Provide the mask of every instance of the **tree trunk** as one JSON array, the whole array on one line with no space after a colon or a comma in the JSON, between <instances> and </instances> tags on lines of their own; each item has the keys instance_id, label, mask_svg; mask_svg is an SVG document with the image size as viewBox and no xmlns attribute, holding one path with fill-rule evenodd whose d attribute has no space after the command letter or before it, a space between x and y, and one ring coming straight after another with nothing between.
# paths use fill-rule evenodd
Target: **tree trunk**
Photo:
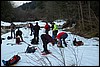
<instances>
[{"instance_id":1,"label":"tree trunk","mask_svg":"<svg viewBox=\"0 0 100 67\"><path fill-rule=\"evenodd\" d=\"M81 18L82 24L81 22L82 30L84 30L84 24L83 17L82 6L81 1L79 1L80 8L81 12Z\"/></svg>"}]
</instances>

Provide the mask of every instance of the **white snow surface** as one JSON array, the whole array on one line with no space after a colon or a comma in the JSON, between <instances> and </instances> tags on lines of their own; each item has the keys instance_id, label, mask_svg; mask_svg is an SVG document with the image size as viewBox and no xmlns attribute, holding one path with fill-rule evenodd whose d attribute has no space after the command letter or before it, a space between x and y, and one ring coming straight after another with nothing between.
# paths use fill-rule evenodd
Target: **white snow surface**
<instances>
[{"instance_id":1,"label":"white snow surface","mask_svg":"<svg viewBox=\"0 0 100 67\"><path fill-rule=\"evenodd\" d=\"M45 56L41 55L41 51L43 51L43 44L41 39L40 36L45 33L45 29L43 28L41 28L39 32L39 44L37 45L36 46L37 49L36 52L32 53L22 53L25 52L28 46L26 43L22 42L21 43L23 44L19 45L18 44L11 46L12 45L7 45L7 43L16 43L16 40L14 39L7 40L7 36L10 36L11 32L6 33L1 36L3 38L5 38L5 40L2 40L1 49L1 66L4 66L2 62L2 60L8 60L14 56L14 55L18 54L21 58L18 63L13 66L99 66L99 41L98 41L93 38L88 39L83 37L81 37L77 35L71 34L71 32L66 32L66 31L64 32L68 33L68 37L66 38L66 42L68 45L66 48L63 43L64 48L58 48L56 43L53 47L51 43L48 44L48 51L49 49L52 53L53 54L49 54ZM30 40L34 38L34 35L30 36L30 29L26 28L22 27L24 28L20 28L20 29L23 33L23 38L27 43L31 44L31 41ZM84 45L82 46L73 46L73 41L75 37L78 40L80 40L84 42ZM51 31L50 29L49 33L52 37L52 29ZM62 31L62 29L59 29L58 33ZM40 23L39 25L41 25ZM25 38L26 37L28 38Z\"/></svg>"}]
</instances>

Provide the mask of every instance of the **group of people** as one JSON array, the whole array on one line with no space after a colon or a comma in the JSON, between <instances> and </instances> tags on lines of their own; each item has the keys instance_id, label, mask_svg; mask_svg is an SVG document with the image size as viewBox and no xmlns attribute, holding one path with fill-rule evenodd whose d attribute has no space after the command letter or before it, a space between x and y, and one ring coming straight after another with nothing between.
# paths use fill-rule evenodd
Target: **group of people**
<instances>
[{"instance_id":1,"label":"group of people","mask_svg":"<svg viewBox=\"0 0 100 67\"><path fill-rule=\"evenodd\" d=\"M18 29L15 33L16 27L16 25L12 22L10 26L11 28L11 38L15 38L14 39L18 37L19 35L21 39L21 41L23 41L22 32L18 27Z\"/></svg>"},{"instance_id":2,"label":"group of people","mask_svg":"<svg viewBox=\"0 0 100 67\"><path fill-rule=\"evenodd\" d=\"M47 45L48 43L52 43L53 46L54 46L54 44L57 44L58 47L63 47L63 45L62 45L62 39L65 46L65 47L67 47L67 44L65 40L68 37L68 34L66 32L60 32L60 33L58 33L58 26L55 23L52 23L52 36L49 35L48 33L50 29L48 29L50 27L46 21L46 24L44 28L45 28L45 34L42 34L41 37L43 43L43 48L45 49L42 52L46 53L47 54L49 53L48 49L47 49ZM58 33L58 34L57 33Z\"/></svg>"},{"instance_id":3,"label":"group of people","mask_svg":"<svg viewBox=\"0 0 100 67\"><path fill-rule=\"evenodd\" d=\"M56 44L57 44L58 47L63 47L62 43L62 39L64 44L65 44L65 47L67 47L67 44L65 40L68 36L69 35L65 32L62 32L58 33L58 26L54 23L52 23L52 36L50 36L48 32L50 31L50 26L46 21L46 24L44 28L45 30L45 34L43 34L41 35L41 39L43 43L43 48L44 48L43 52L48 53L49 52L47 48L47 44L50 43L52 43L53 47L55 43ZM31 31L30 37L31 35L32 37L32 33L34 35L34 39L38 40L37 41L37 45L39 41L39 33L40 27L37 22L35 26L34 27L32 23L29 23L29 27ZM22 34L22 32L23 31L19 30L19 27L18 30L16 32L16 37L19 35L21 38L23 42ZM15 28L11 28L11 37L13 32L14 33L14 37L15 39L15 35L14 31L15 33ZM14 24L13 26L15 27Z\"/></svg>"},{"instance_id":4,"label":"group of people","mask_svg":"<svg viewBox=\"0 0 100 67\"><path fill-rule=\"evenodd\" d=\"M34 36L33 40L37 42L35 43L38 44L39 40L39 35L40 25L39 27L38 23L37 21L35 26L31 23L29 23L29 28L31 29L31 33L30 35L31 37L33 33Z\"/></svg>"}]
</instances>

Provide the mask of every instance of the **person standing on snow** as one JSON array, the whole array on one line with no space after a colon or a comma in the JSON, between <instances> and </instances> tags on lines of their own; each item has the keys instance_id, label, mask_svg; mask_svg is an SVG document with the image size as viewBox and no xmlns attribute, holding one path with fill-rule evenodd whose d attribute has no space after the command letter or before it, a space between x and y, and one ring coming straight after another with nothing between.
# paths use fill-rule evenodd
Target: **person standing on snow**
<instances>
[{"instance_id":1,"label":"person standing on snow","mask_svg":"<svg viewBox=\"0 0 100 67\"><path fill-rule=\"evenodd\" d=\"M34 27L32 23L29 23L30 29L31 29L31 33L30 35L31 37L33 32L34 34Z\"/></svg>"},{"instance_id":2,"label":"person standing on snow","mask_svg":"<svg viewBox=\"0 0 100 67\"><path fill-rule=\"evenodd\" d=\"M50 29L50 26L46 21L46 24L44 28L45 28L45 32L47 35Z\"/></svg>"},{"instance_id":3,"label":"person standing on snow","mask_svg":"<svg viewBox=\"0 0 100 67\"><path fill-rule=\"evenodd\" d=\"M55 42L54 40L50 35L46 34L42 34L41 37L43 44L44 51L43 49L42 53L44 53L48 54L49 52L47 48L47 44L50 43L52 43L53 46Z\"/></svg>"},{"instance_id":4,"label":"person standing on snow","mask_svg":"<svg viewBox=\"0 0 100 67\"><path fill-rule=\"evenodd\" d=\"M68 34L64 32L61 32L57 34L59 35L56 36L57 42L58 40L58 45L56 46L60 47L64 47L62 45L62 39L66 48L67 46L65 39L68 37Z\"/></svg>"},{"instance_id":5,"label":"person standing on snow","mask_svg":"<svg viewBox=\"0 0 100 67\"><path fill-rule=\"evenodd\" d=\"M57 35L58 31L58 24L57 26L54 22L53 33L53 38L54 40Z\"/></svg>"},{"instance_id":6,"label":"person standing on snow","mask_svg":"<svg viewBox=\"0 0 100 67\"><path fill-rule=\"evenodd\" d=\"M34 40L35 38L37 45L39 41L39 34L40 26L38 25L38 21L34 27Z\"/></svg>"},{"instance_id":7,"label":"person standing on snow","mask_svg":"<svg viewBox=\"0 0 100 67\"><path fill-rule=\"evenodd\" d=\"M11 38L13 38L12 33L14 34L14 39L15 37L15 33L16 25L12 22L10 26L11 28Z\"/></svg>"}]
</instances>

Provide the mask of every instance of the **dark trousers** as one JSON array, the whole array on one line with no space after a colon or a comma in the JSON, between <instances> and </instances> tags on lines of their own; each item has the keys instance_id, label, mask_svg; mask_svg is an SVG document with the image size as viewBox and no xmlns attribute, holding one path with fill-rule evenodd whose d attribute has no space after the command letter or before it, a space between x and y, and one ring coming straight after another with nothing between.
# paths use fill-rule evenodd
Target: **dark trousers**
<instances>
[{"instance_id":1,"label":"dark trousers","mask_svg":"<svg viewBox=\"0 0 100 67\"><path fill-rule=\"evenodd\" d=\"M46 39L45 40L44 36L41 36L42 42L43 42L43 46L44 50L42 51L46 51L44 52L49 51L47 49L47 45L48 43Z\"/></svg>"},{"instance_id":2,"label":"dark trousers","mask_svg":"<svg viewBox=\"0 0 100 67\"><path fill-rule=\"evenodd\" d=\"M55 30L54 32L53 30L53 39L55 39L57 35L58 31L59 30Z\"/></svg>"},{"instance_id":3,"label":"dark trousers","mask_svg":"<svg viewBox=\"0 0 100 67\"><path fill-rule=\"evenodd\" d=\"M11 30L11 37L12 39L13 37L12 33L13 35L14 33L14 39L15 37L15 30Z\"/></svg>"},{"instance_id":4,"label":"dark trousers","mask_svg":"<svg viewBox=\"0 0 100 67\"><path fill-rule=\"evenodd\" d=\"M39 41L39 33L34 33L34 38L38 44Z\"/></svg>"},{"instance_id":5,"label":"dark trousers","mask_svg":"<svg viewBox=\"0 0 100 67\"><path fill-rule=\"evenodd\" d=\"M45 32L47 35L49 31L47 30L45 30Z\"/></svg>"},{"instance_id":6,"label":"dark trousers","mask_svg":"<svg viewBox=\"0 0 100 67\"><path fill-rule=\"evenodd\" d=\"M34 32L34 31L31 27L31 34L30 34L31 36Z\"/></svg>"},{"instance_id":7,"label":"dark trousers","mask_svg":"<svg viewBox=\"0 0 100 67\"><path fill-rule=\"evenodd\" d=\"M66 42L65 41L65 40L68 36L66 32L65 34L61 36L60 40L61 45L62 47L62 40L61 39L63 39L64 45L67 46Z\"/></svg>"}]
</instances>

